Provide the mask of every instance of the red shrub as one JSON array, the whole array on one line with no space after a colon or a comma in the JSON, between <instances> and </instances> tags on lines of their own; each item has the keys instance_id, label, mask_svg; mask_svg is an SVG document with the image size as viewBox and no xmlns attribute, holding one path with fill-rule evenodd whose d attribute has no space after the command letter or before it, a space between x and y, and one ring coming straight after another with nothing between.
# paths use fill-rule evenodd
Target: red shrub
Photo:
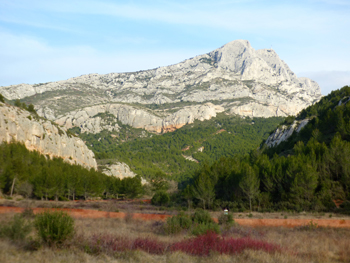
<instances>
[{"instance_id":1,"label":"red shrub","mask_svg":"<svg viewBox=\"0 0 350 263\"><path fill-rule=\"evenodd\" d=\"M148 238L138 238L134 240L123 237L114 237L110 235L93 235L84 246L85 250L91 253L112 253L117 251L136 250L142 250L151 254L163 254L167 251L181 251L190 254L200 256L208 256L212 251L222 254L228 254L232 255L240 253L245 249L260 250L268 252L280 251L282 249L278 246L261 240L254 240L249 237L234 239L236 238L224 238L215 233L209 231L207 234L177 242L169 246L167 243Z\"/></svg>"},{"instance_id":2,"label":"red shrub","mask_svg":"<svg viewBox=\"0 0 350 263\"><path fill-rule=\"evenodd\" d=\"M245 249L262 250L268 252L273 252L281 249L280 247L269 243L264 241L254 240L250 238L240 238L236 239L232 238L223 238L219 237L216 233L212 232L208 232L207 234L190 239L175 243L171 247L171 251L175 251L179 250L191 254L201 256L205 256L209 255L211 251L219 252L221 254L236 254L240 253Z\"/></svg>"},{"instance_id":3,"label":"red shrub","mask_svg":"<svg viewBox=\"0 0 350 263\"><path fill-rule=\"evenodd\" d=\"M164 243L158 242L158 241L146 238L146 239L137 238L133 243L133 249L137 249L142 250L149 253L154 254L162 254L164 253L166 249L166 245Z\"/></svg>"}]
</instances>

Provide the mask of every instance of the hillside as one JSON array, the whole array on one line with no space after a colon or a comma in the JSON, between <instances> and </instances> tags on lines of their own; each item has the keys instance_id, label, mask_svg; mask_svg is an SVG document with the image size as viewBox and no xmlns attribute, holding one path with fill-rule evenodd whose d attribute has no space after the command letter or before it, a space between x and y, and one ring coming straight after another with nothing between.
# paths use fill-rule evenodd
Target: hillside
<instances>
[{"instance_id":1,"label":"hillside","mask_svg":"<svg viewBox=\"0 0 350 263\"><path fill-rule=\"evenodd\" d=\"M288 210L337 211L333 200L339 200L343 203L341 212L350 213L350 130L349 126L350 116L350 87L346 86L339 90L334 91L319 102L305 109L296 117L296 121L303 121L306 117L310 121L298 132L293 132L292 136L275 147L263 147L263 150L252 151L249 156L242 157L224 158L210 166L204 165L188 183L187 197L210 207L219 205L229 206L233 209L243 209L250 206L254 209L271 210L269 209ZM294 118L287 118L283 124L285 125L294 123Z\"/></svg>"},{"instance_id":2,"label":"hillside","mask_svg":"<svg viewBox=\"0 0 350 263\"><path fill-rule=\"evenodd\" d=\"M98 162L102 167L106 164L110 164L117 160L128 164L133 171L145 178L152 178L155 173L160 172L167 175L169 179L176 180L180 180L188 176L204 162L212 163L221 157L231 157L237 154L245 154L252 150L257 148L263 139L266 139L269 133L284 119L280 117L245 119L239 117L229 116L220 113L217 117L206 121L195 121L192 125L187 125L173 132L160 135L149 133L141 129L135 129L125 125L120 125L119 131L105 131L95 134L85 132L83 133L77 128L71 129L71 132L76 133L86 142L87 146L95 152ZM101 118L110 118L106 115Z\"/></svg>"}]
</instances>

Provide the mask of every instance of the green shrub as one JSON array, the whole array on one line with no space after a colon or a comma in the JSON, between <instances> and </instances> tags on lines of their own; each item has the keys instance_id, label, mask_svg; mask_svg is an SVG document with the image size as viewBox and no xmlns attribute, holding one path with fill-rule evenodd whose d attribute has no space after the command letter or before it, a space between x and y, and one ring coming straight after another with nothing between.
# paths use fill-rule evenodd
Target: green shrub
<instances>
[{"instance_id":1,"label":"green shrub","mask_svg":"<svg viewBox=\"0 0 350 263\"><path fill-rule=\"evenodd\" d=\"M350 214L350 201L347 200L345 201L340 205L340 209L341 213L348 214Z\"/></svg>"},{"instance_id":2,"label":"green shrub","mask_svg":"<svg viewBox=\"0 0 350 263\"><path fill-rule=\"evenodd\" d=\"M192 229L191 233L194 235L198 236L199 235L203 235L207 233L208 231L212 231L218 234L220 233L219 225L214 222L208 222L206 223L201 223L195 224L195 225Z\"/></svg>"},{"instance_id":3,"label":"green shrub","mask_svg":"<svg viewBox=\"0 0 350 263\"><path fill-rule=\"evenodd\" d=\"M164 227L165 232L168 234L175 234L180 232L183 230L188 229L191 227L192 223L190 216L182 212L181 211L178 215L168 218L166 223Z\"/></svg>"},{"instance_id":4,"label":"green shrub","mask_svg":"<svg viewBox=\"0 0 350 263\"><path fill-rule=\"evenodd\" d=\"M58 245L69 239L73 236L74 232L74 222L73 218L68 215L68 214L61 211L55 211L51 212L47 211L37 215L35 219L35 226L41 239L50 246L54 245Z\"/></svg>"},{"instance_id":5,"label":"green shrub","mask_svg":"<svg viewBox=\"0 0 350 263\"><path fill-rule=\"evenodd\" d=\"M29 222L19 214L16 214L11 222L7 225L1 227L0 230L0 236L9 238L12 240L16 240L16 241L20 240L24 240L31 231L33 225Z\"/></svg>"},{"instance_id":6,"label":"green shrub","mask_svg":"<svg viewBox=\"0 0 350 263\"><path fill-rule=\"evenodd\" d=\"M151 201L153 205L167 205L169 203L170 199L169 194L164 191L157 191L153 197Z\"/></svg>"},{"instance_id":7,"label":"green shrub","mask_svg":"<svg viewBox=\"0 0 350 263\"><path fill-rule=\"evenodd\" d=\"M219 217L218 219L219 225L227 226L231 226L235 224L235 222L231 213L226 214L222 213Z\"/></svg>"},{"instance_id":8,"label":"green shrub","mask_svg":"<svg viewBox=\"0 0 350 263\"><path fill-rule=\"evenodd\" d=\"M209 212L206 211L202 209L197 209L193 215L192 218L193 222L196 223L200 224L201 223L207 224L208 223L212 223L213 221L209 213Z\"/></svg>"}]
</instances>

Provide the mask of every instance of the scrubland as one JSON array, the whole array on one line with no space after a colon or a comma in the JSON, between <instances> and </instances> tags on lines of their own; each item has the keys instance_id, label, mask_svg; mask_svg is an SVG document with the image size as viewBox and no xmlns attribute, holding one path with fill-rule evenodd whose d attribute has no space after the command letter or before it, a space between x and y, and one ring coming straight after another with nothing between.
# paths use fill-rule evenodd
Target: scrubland
<instances>
[{"instance_id":1,"label":"scrubland","mask_svg":"<svg viewBox=\"0 0 350 263\"><path fill-rule=\"evenodd\" d=\"M228 226L220 225L220 234L210 233L200 236L193 236L189 230L183 230L176 234L169 234L164 231L166 222L153 220L145 221L134 219L130 206L120 203L118 209L110 203L101 203L101 207L96 203L83 203L87 206L95 205L98 210L110 208L114 210L119 209L126 212L126 216L122 218L74 218L74 234L72 238L59 245L49 246L38 239L37 231L33 228L25 239L18 239L14 240L4 236L0 237L0 262L119 262L214 262L218 263L223 262L350 262L350 228L329 228L319 227L315 224L310 224L300 227L291 228L277 227L244 227L237 224ZM0 226L5 226L11 223L14 216L13 212L0 215ZM25 222L34 222L34 216L30 214L30 210L26 210ZM147 211L152 207L146 205L141 209L141 204L137 202L137 207L143 211ZM257 218L264 215L253 214ZM172 211L173 215L178 212ZM153 212L163 212L158 210Z\"/></svg>"}]
</instances>

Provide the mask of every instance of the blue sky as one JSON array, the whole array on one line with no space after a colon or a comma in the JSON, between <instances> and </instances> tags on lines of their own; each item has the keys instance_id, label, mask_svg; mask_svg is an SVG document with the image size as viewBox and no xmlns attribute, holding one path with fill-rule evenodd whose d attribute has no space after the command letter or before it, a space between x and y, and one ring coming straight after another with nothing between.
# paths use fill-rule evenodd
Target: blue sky
<instances>
[{"instance_id":1,"label":"blue sky","mask_svg":"<svg viewBox=\"0 0 350 263\"><path fill-rule=\"evenodd\" d=\"M188 58L214 50L231 41L238 39L249 40L253 48L258 49L272 47L297 75L311 78L319 83L323 94L350 84L350 0L306 0L302 1L232 0L202 1L196 0L159 1L137 0L128 1L94 0L75 1L71 0L0 0L0 86L23 83L38 83L61 80L85 74L136 71L174 64Z\"/></svg>"}]
</instances>

